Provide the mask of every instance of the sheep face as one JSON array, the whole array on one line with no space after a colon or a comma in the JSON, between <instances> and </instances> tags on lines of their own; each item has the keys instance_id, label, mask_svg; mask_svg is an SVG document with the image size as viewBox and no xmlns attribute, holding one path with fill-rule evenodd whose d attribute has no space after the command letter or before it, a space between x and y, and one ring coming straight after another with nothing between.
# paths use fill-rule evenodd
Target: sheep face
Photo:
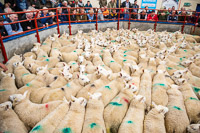
<instances>
[{"instance_id":1,"label":"sheep face","mask_svg":"<svg viewBox=\"0 0 200 133\"><path fill-rule=\"evenodd\" d=\"M81 97L77 98L73 96L71 96L72 101L75 103L77 103L84 107L86 106L87 102L87 101L85 98Z\"/></svg>"},{"instance_id":2,"label":"sheep face","mask_svg":"<svg viewBox=\"0 0 200 133\"><path fill-rule=\"evenodd\" d=\"M188 67L191 63L192 65L192 61L188 60L186 61L184 61L180 63L182 65L186 67Z\"/></svg>"},{"instance_id":3,"label":"sheep face","mask_svg":"<svg viewBox=\"0 0 200 133\"><path fill-rule=\"evenodd\" d=\"M15 105L21 101L26 98L28 91L26 91L23 95L21 94L16 94L10 95L9 99L12 101L13 105Z\"/></svg>"},{"instance_id":4,"label":"sheep face","mask_svg":"<svg viewBox=\"0 0 200 133\"><path fill-rule=\"evenodd\" d=\"M80 65L79 68L80 73L82 73L82 75L85 71L85 65Z\"/></svg>"},{"instance_id":5,"label":"sheep face","mask_svg":"<svg viewBox=\"0 0 200 133\"><path fill-rule=\"evenodd\" d=\"M0 105L0 111L5 111L9 109L12 109L12 103L10 101L6 101L8 102L5 102L1 104Z\"/></svg>"},{"instance_id":6,"label":"sheep face","mask_svg":"<svg viewBox=\"0 0 200 133\"><path fill-rule=\"evenodd\" d=\"M85 57L88 61L91 57L92 53L88 51L86 52L85 53Z\"/></svg>"},{"instance_id":7,"label":"sheep face","mask_svg":"<svg viewBox=\"0 0 200 133\"><path fill-rule=\"evenodd\" d=\"M66 71L63 71L62 74L67 81L71 80L73 76L70 72Z\"/></svg>"},{"instance_id":8,"label":"sheep face","mask_svg":"<svg viewBox=\"0 0 200 133\"><path fill-rule=\"evenodd\" d=\"M132 93L136 92L138 89L134 84L134 83L130 84L125 84L125 89L130 89Z\"/></svg>"},{"instance_id":9,"label":"sheep face","mask_svg":"<svg viewBox=\"0 0 200 133\"><path fill-rule=\"evenodd\" d=\"M181 85L185 83L186 81L186 79L182 78L175 80L175 82L177 85Z\"/></svg>"},{"instance_id":10,"label":"sheep face","mask_svg":"<svg viewBox=\"0 0 200 133\"><path fill-rule=\"evenodd\" d=\"M166 107L161 105L155 105L155 103L153 103L153 104L155 108L159 113L163 114L163 115L169 111L170 110Z\"/></svg>"},{"instance_id":11,"label":"sheep face","mask_svg":"<svg viewBox=\"0 0 200 133\"><path fill-rule=\"evenodd\" d=\"M82 64L84 60L84 57L83 56L79 56L78 59L79 63Z\"/></svg>"},{"instance_id":12,"label":"sheep face","mask_svg":"<svg viewBox=\"0 0 200 133\"><path fill-rule=\"evenodd\" d=\"M4 76L8 76L12 78L14 80L15 79L15 75L13 73L9 73L7 74L2 71L1 70L1 74Z\"/></svg>"},{"instance_id":13,"label":"sheep face","mask_svg":"<svg viewBox=\"0 0 200 133\"><path fill-rule=\"evenodd\" d=\"M133 98L142 103L145 103L146 99L144 96L140 95L134 95L134 97Z\"/></svg>"},{"instance_id":14,"label":"sheep face","mask_svg":"<svg viewBox=\"0 0 200 133\"><path fill-rule=\"evenodd\" d=\"M96 93L92 94L88 92L88 94L90 98L91 99L100 100L102 98L102 94L100 93Z\"/></svg>"},{"instance_id":15,"label":"sheep face","mask_svg":"<svg viewBox=\"0 0 200 133\"><path fill-rule=\"evenodd\" d=\"M82 75L78 76L79 78L79 83L83 86L84 86L90 83L90 82L89 78L85 75L80 74Z\"/></svg>"},{"instance_id":16,"label":"sheep face","mask_svg":"<svg viewBox=\"0 0 200 133\"><path fill-rule=\"evenodd\" d=\"M200 124L192 124L187 127L187 132L190 133L199 133L200 131Z\"/></svg>"}]
</instances>

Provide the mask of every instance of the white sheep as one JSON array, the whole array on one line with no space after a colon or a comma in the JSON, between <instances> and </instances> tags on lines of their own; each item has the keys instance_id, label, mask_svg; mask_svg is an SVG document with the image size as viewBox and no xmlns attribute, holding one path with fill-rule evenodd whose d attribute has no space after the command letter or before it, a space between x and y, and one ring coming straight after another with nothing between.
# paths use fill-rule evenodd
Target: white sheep
<instances>
[{"instance_id":1,"label":"white sheep","mask_svg":"<svg viewBox=\"0 0 200 133\"><path fill-rule=\"evenodd\" d=\"M190 133L199 133L200 129L200 124L192 124L187 127L187 132Z\"/></svg>"},{"instance_id":2,"label":"white sheep","mask_svg":"<svg viewBox=\"0 0 200 133\"><path fill-rule=\"evenodd\" d=\"M63 102L63 103L58 106L57 108L47 115L47 116L34 126L30 132L31 133L40 133L44 132L53 133L56 128L60 123L64 117L67 113L69 109L69 103L65 98Z\"/></svg>"},{"instance_id":3,"label":"white sheep","mask_svg":"<svg viewBox=\"0 0 200 133\"><path fill-rule=\"evenodd\" d=\"M189 120L187 115L182 94L178 89L176 85L171 85L171 86L167 91L167 95L168 93L169 98L167 106L169 109L169 110L166 115L165 119L165 123L166 131L169 132L176 132L181 133L186 132L186 128L189 124Z\"/></svg>"},{"instance_id":4,"label":"white sheep","mask_svg":"<svg viewBox=\"0 0 200 133\"><path fill-rule=\"evenodd\" d=\"M104 122L103 115L104 105L102 100L101 97L102 96L101 93L96 93L92 94L88 93L90 98L89 98L86 109L85 118L83 126L82 133L95 133L106 132L105 124Z\"/></svg>"},{"instance_id":5,"label":"white sheep","mask_svg":"<svg viewBox=\"0 0 200 133\"><path fill-rule=\"evenodd\" d=\"M200 68L200 67L196 65L196 64L191 61L188 60L188 61L181 62L181 66L182 65L186 67L188 67L188 68L194 76L196 76L200 78L200 72L199 74Z\"/></svg>"},{"instance_id":6,"label":"white sheep","mask_svg":"<svg viewBox=\"0 0 200 133\"><path fill-rule=\"evenodd\" d=\"M14 94L10 96L10 99L13 103L14 110L19 117L24 123L26 125L32 128L47 115L52 111L59 105L63 102L61 101L55 101L44 104L38 104L32 103L29 99L29 93L27 96L28 91L26 91L23 95L21 94Z\"/></svg>"},{"instance_id":7,"label":"white sheep","mask_svg":"<svg viewBox=\"0 0 200 133\"><path fill-rule=\"evenodd\" d=\"M55 133L72 132L77 133L81 133L84 120L85 112L85 107L87 103L86 99L82 98L83 97L77 98L76 98L72 96L72 100L74 100L74 103L73 101L68 112L64 117L63 119L57 127L54 132Z\"/></svg>"},{"instance_id":8,"label":"white sheep","mask_svg":"<svg viewBox=\"0 0 200 133\"><path fill-rule=\"evenodd\" d=\"M139 133L143 133L143 124L145 113L145 97L144 97L141 95L136 95L138 96L134 96L133 99L132 99L128 110L119 128L119 133L123 133L125 131L128 133L136 132Z\"/></svg>"},{"instance_id":9,"label":"white sheep","mask_svg":"<svg viewBox=\"0 0 200 133\"><path fill-rule=\"evenodd\" d=\"M8 102L5 102L1 104L0 105L0 132L4 133L8 132L17 133L27 133L28 131L25 126L23 122L21 121L17 115L13 110L12 107L12 103L10 101L6 101Z\"/></svg>"}]
</instances>

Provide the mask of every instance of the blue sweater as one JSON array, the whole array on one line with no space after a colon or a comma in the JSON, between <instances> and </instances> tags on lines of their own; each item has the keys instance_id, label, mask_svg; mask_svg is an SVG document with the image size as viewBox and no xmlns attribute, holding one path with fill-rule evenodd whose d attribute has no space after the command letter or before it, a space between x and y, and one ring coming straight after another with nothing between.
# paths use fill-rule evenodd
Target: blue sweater
<instances>
[{"instance_id":1,"label":"blue sweater","mask_svg":"<svg viewBox=\"0 0 200 133\"><path fill-rule=\"evenodd\" d=\"M47 17L49 18L42 18L41 20L42 24L47 24L45 23L52 24L53 22L53 21L52 17ZM41 17L44 17L44 14L42 12ZM46 16L46 17L49 16L50 16L48 12Z\"/></svg>"}]
</instances>

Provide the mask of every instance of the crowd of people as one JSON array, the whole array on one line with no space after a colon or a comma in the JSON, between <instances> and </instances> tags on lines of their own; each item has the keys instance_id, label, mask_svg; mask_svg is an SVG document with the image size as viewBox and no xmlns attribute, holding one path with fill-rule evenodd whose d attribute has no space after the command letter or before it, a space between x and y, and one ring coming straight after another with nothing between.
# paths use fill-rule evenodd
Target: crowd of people
<instances>
[{"instance_id":1,"label":"crowd of people","mask_svg":"<svg viewBox=\"0 0 200 133\"><path fill-rule=\"evenodd\" d=\"M92 4L88 0L86 4L81 0L14 0L5 0L4 4L0 3L0 13L12 13L14 14L0 16L0 24L5 23L3 24L14 22L13 24L9 25L0 26L1 35L4 36L16 34L28 30L35 29L34 17L38 18L37 21L37 26L40 27L47 26L55 23L58 21L62 22L71 20L72 23L78 21L82 22L99 20L103 20L108 19L106 20L117 19L119 17L126 20L130 18L132 19L152 21L185 21L191 23L196 23L196 25L200 26L200 20L195 13L190 14L191 12L183 8L179 11L175 10L174 6L171 8L167 9L164 7L157 11L149 9L147 5L144 9L137 9L140 8L136 0L132 4L129 0L125 0L125 1L119 5L118 1L112 0L107 4L107 0L99 0L99 4L100 8L92 8ZM12 12L19 12L21 11L28 11L24 14L16 14ZM56 8L57 12L54 11L56 9L48 10L48 8ZM16 23L20 20L27 20L20 23ZM58 13L58 19L55 17ZM121 9L114 9L119 7ZM30 12L34 10L36 12ZM70 18L68 14L68 13L70 13ZM97 11L99 13L96 15Z\"/></svg>"}]
</instances>

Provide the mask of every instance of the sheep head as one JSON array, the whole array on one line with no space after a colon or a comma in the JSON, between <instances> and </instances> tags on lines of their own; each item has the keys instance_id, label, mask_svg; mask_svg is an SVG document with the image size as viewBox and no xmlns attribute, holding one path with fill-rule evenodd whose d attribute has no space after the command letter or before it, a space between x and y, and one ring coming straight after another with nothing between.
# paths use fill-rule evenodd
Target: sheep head
<instances>
[{"instance_id":1,"label":"sheep head","mask_svg":"<svg viewBox=\"0 0 200 133\"><path fill-rule=\"evenodd\" d=\"M23 95L21 94L16 94L10 95L9 99L11 100L14 106L24 99L26 98L28 91L26 91Z\"/></svg>"},{"instance_id":2,"label":"sheep head","mask_svg":"<svg viewBox=\"0 0 200 133\"><path fill-rule=\"evenodd\" d=\"M190 133L199 133L200 131L200 124L192 124L188 126L187 127L187 132Z\"/></svg>"},{"instance_id":3,"label":"sheep head","mask_svg":"<svg viewBox=\"0 0 200 133\"><path fill-rule=\"evenodd\" d=\"M89 78L85 75L82 75L80 72L80 75L78 75L80 85L85 86L90 83L90 82Z\"/></svg>"},{"instance_id":4,"label":"sheep head","mask_svg":"<svg viewBox=\"0 0 200 133\"><path fill-rule=\"evenodd\" d=\"M161 105L157 105L153 102L152 101L152 105L158 112L159 113L163 114L163 115L169 111L170 110L166 107Z\"/></svg>"},{"instance_id":5,"label":"sheep head","mask_svg":"<svg viewBox=\"0 0 200 133\"><path fill-rule=\"evenodd\" d=\"M7 74L2 71L1 70L1 74L4 76L7 76L13 78L11 79L15 80L15 75L13 73L9 73Z\"/></svg>"},{"instance_id":6,"label":"sheep head","mask_svg":"<svg viewBox=\"0 0 200 133\"><path fill-rule=\"evenodd\" d=\"M5 102L0 104L0 111L6 111L10 109L12 109L12 103L9 101Z\"/></svg>"},{"instance_id":7,"label":"sheep head","mask_svg":"<svg viewBox=\"0 0 200 133\"><path fill-rule=\"evenodd\" d=\"M187 67L193 63L191 60L186 60L188 61L184 61L180 63L182 65L186 67Z\"/></svg>"},{"instance_id":8,"label":"sheep head","mask_svg":"<svg viewBox=\"0 0 200 133\"><path fill-rule=\"evenodd\" d=\"M144 96L140 95L134 95L134 97L133 98L138 101L142 103L145 103L146 99Z\"/></svg>"},{"instance_id":9,"label":"sheep head","mask_svg":"<svg viewBox=\"0 0 200 133\"><path fill-rule=\"evenodd\" d=\"M71 95L71 98L74 103L77 103L84 107L86 106L87 102L87 100L85 98L81 97L77 98Z\"/></svg>"},{"instance_id":10,"label":"sheep head","mask_svg":"<svg viewBox=\"0 0 200 133\"><path fill-rule=\"evenodd\" d=\"M102 98L102 94L97 92L98 93L94 93L92 94L88 92L88 94L90 98L91 99L100 100Z\"/></svg>"}]
</instances>

